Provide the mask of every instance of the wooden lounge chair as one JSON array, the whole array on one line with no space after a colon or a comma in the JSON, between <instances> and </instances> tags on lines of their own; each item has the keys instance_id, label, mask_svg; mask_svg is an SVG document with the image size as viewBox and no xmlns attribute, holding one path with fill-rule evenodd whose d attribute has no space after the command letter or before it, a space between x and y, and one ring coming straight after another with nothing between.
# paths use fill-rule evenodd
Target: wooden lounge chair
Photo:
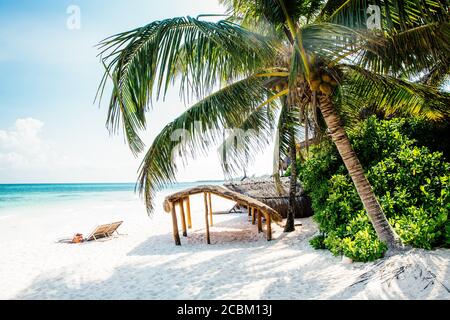
<instances>
[{"instance_id":1,"label":"wooden lounge chair","mask_svg":"<svg viewBox=\"0 0 450 320\"><path fill-rule=\"evenodd\" d=\"M115 233L119 234L117 230L119 227L123 222L124 221L118 221L120 222L116 222L97 226L85 240L86 241L91 241L112 236Z\"/></svg>"},{"instance_id":2,"label":"wooden lounge chair","mask_svg":"<svg viewBox=\"0 0 450 320\"><path fill-rule=\"evenodd\" d=\"M242 206L238 204L236 204L227 212L230 213L240 213L244 212L242 210Z\"/></svg>"}]
</instances>

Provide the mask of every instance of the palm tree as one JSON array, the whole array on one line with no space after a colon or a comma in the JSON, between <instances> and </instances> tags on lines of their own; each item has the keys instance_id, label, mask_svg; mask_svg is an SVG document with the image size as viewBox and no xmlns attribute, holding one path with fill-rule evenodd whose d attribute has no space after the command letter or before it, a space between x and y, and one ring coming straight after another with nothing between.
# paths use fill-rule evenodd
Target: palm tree
<instances>
[{"instance_id":1,"label":"palm tree","mask_svg":"<svg viewBox=\"0 0 450 320\"><path fill-rule=\"evenodd\" d=\"M209 147L210 143L219 141L223 128L241 128L254 129L245 138L242 148L228 148L226 169L231 171L242 163L242 154L252 155L254 150L268 143L273 134L273 120L278 109L279 150L293 142L291 129L302 125L308 129L311 120L316 125L322 119L347 168L378 237L392 249L399 248L400 241L387 221L347 137L340 115L350 107L357 108L376 101L377 107L389 113L423 114L434 119L447 115L448 96L436 88L407 80L420 75L436 73L435 68L448 70L449 42L448 6L444 0L432 0L418 4L414 0L392 1L376 1L381 7L383 31L368 31L364 25L366 0L303 1L265 0L224 0L230 11L230 19L217 22L209 22L200 17L175 18L151 23L145 26L107 38L101 44L106 71L99 90L100 97L108 79L112 79L113 87L109 107L107 126L114 131L122 125L132 152L139 153L144 149L138 132L146 126L145 115L155 98L163 97L170 86L177 81L188 102L191 95L199 100L162 130L149 149L140 168L139 189L144 195L149 213L153 208L152 200L156 190L175 180L176 158L186 159ZM182 142L176 139L178 130L184 130ZM293 118L295 113L298 121L283 121L283 116Z\"/></svg>"}]
</instances>

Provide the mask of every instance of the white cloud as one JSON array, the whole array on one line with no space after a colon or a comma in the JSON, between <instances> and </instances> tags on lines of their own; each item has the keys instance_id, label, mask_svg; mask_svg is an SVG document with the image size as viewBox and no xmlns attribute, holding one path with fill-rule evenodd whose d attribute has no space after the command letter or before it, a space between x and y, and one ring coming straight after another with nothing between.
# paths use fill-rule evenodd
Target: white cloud
<instances>
[{"instance_id":1,"label":"white cloud","mask_svg":"<svg viewBox=\"0 0 450 320\"><path fill-rule=\"evenodd\" d=\"M68 157L55 148L50 141L45 140L41 134L45 125L42 121L32 118L20 118L15 121L14 127L8 130L0 130L0 182L8 182L45 180L46 176L55 171L68 169L71 165Z\"/></svg>"},{"instance_id":2,"label":"white cloud","mask_svg":"<svg viewBox=\"0 0 450 320\"><path fill-rule=\"evenodd\" d=\"M57 182L103 182L134 181L137 164L135 159L127 152L123 152L123 144L118 144L119 148L113 144L107 136L102 141L70 140L64 137L62 143L55 133L44 131L44 122L33 118L22 118L16 120L13 127L9 129L0 129L0 183ZM50 135L50 138L43 138Z\"/></svg>"},{"instance_id":3,"label":"white cloud","mask_svg":"<svg viewBox=\"0 0 450 320\"><path fill-rule=\"evenodd\" d=\"M48 160L47 157L50 147L40 138L40 133L44 125L44 123L36 119L30 118L26 118L24 119L17 119L14 128L11 130L0 130L0 164L2 168L8 167L17 168L22 168L39 163L44 163Z\"/></svg>"}]
</instances>

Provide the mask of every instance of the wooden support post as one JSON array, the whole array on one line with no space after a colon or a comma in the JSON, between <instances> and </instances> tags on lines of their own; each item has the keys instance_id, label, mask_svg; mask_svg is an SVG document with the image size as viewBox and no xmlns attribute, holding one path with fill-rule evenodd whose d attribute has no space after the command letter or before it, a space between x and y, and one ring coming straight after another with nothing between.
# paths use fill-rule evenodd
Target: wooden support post
<instances>
[{"instance_id":1,"label":"wooden support post","mask_svg":"<svg viewBox=\"0 0 450 320\"><path fill-rule=\"evenodd\" d=\"M267 214L266 219L266 233L267 241L271 241L272 239L272 234L271 223L271 219L270 215Z\"/></svg>"},{"instance_id":2,"label":"wooden support post","mask_svg":"<svg viewBox=\"0 0 450 320\"><path fill-rule=\"evenodd\" d=\"M188 228L191 229L192 229L191 213L190 204L190 198L189 195L186 199L187 215Z\"/></svg>"},{"instance_id":3,"label":"wooden support post","mask_svg":"<svg viewBox=\"0 0 450 320\"><path fill-rule=\"evenodd\" d=\"M257 217L258 229L258 233L262 232L262 213L259 209L257 212Z\"/></svg>"},{"instance_id":4,"label":"wooden support post","mask_svg":"<svg viewBox=\"0 0 450 320\"><path fill-rule=\"evenodd\" d=\"M173 234L176 246L177 245L181 245L180 237L179 237L177 220L176 211L175 205L172 203L170 203L171 207L171 211L173 227Z\"/></svg>"},{"instance_id":5,"label":"wooden support post","mask_svg":"<svg viewBox=\"0 0 450 320\"><path fill-rule=\"evenodd\" d=\"M213 213L212 208L211 193L208 193L209 208L210 224L212 227L213 225Z\"/></svg>"},{"instance_id":6,"label":"wooden support post","mask_svg":"<svg viewBox=\"0 0 450 320\"><path fill-rule=\"evenodd\" d=\"M255 225L256 223L256 212L257 212L256 208L252 208L252 224Z\"/></svg>"},{"instance_id":7,"label":"wooden support post","mask_svg":"<svg viewBox=\"0 0 450 320\"><path fill-rule=\"evenodd\" d=\"M206 191L204 194L205 213L206 231L207 243L210 244L210 236L209 229L208 212L208 201Z\"/></svg>"},{"instance_id":8,"label":"wooden support post","mask_svg":"<svg viewBox=\"0 0 450 320\"><path fill-rule=\"evenodd\" d=\"M182 228L183 236L186 237L187 237L186 219L185 217L184 206L184 202L182 198L178 203L180 208L180 213L182 224Z\"/></svg>"}]
</instances>

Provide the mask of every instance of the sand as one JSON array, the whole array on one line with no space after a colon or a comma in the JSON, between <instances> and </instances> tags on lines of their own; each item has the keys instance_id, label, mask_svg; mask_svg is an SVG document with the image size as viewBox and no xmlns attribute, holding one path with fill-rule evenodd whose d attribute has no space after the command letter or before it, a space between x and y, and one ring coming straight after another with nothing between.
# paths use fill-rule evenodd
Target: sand
<instances>
[{"instance_id":1,"label":"sand","mask_svg":"<svg viewBox=\"0 0 450 320\"><path fill-rule=\"evenodd\" d=\"M161 210L157 210L152 219L147 216L139 199L113 199L107 202L86 202L38 207L0 216L0 299L450 299L450 250L442 249L432 251L416 250L371 263L351 263L324 250L313 250L307 241L317 232L317 227L311 218L297 220L302 224L294 233L286 234L274 223L273 241L268 242L249 221L246 214L214 215L215 224L211 229L212 245L205 244L203 203L201 197L194 197L192 201L193 229L189 230L187 238L182 237L182 246L175 246L172 238L170 216ZM81 232L86 235L98 223L117 221L125 221L119 230L123 234L111 240L78 244L60 244L57 240ZM223 210L231 207L232 203L213 197L213 210ZM161 204L163 194L155 202Z\"/></svg>"}]
</instances>

